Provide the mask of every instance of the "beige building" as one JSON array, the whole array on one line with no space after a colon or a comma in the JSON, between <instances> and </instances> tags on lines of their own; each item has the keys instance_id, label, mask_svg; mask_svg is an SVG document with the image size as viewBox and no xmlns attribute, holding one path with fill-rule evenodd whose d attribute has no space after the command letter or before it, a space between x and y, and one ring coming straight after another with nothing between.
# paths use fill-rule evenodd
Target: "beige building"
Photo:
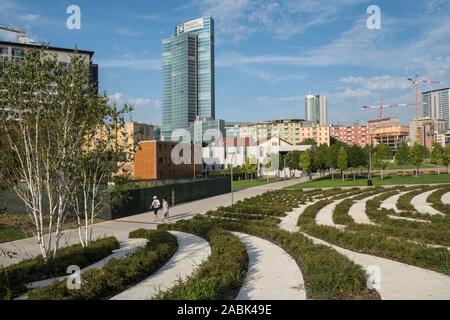
<instances>
[{"instance_id":1,"label":"beige building","mask_svg":"<svg viewBox=\"0 0 450 320\"><path fill-rule=\"evenodd\" d=\"M282 139L293 145L301 145L305 140L312 139L319 145L323 144L330 145L330 125L321 125L313 122L295 119L287 119L285 120L270 121L243 125L240 128L240 138L250 138L254 141L257 141L269 139L274 136L278 136Z\"/></svg>"},{"instance_id":2,"label":"beige building","mask_svg":"<svg viewBox=\"0 0 450 320\"><path fill-rule=\"evenodd\" d=\"M444 137L447 130L447 125L445 120L441 119L432 119L428 117L424 118L420 118L417 123L417 121L413 119L410 123L410 129L409 138L412 144L417 143L424 146L427 150L432 151L432 146L433 142L437 142L444 146L445 146L445 139ZM416 141L417 125L419 129L419 141Z\"/></svg>"}]
</instances>

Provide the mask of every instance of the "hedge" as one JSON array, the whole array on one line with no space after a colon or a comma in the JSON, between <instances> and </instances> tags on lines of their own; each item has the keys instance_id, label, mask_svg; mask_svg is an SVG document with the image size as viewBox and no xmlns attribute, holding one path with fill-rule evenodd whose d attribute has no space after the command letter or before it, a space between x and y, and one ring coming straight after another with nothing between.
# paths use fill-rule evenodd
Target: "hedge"
<instances>
[{"instance_id":1,"label":"hedge","mask_svg":"<svg viewBox=\"0 0 450 320\"><path fill-rule=\"evenodd\" d=\"M88 247L84 248L79 244L60 249L57 256L45 262L42 256L22 261L18 263L4 268L0 268L0 299L12 299L24 293L28 290L26 285L33 282L65 275L68 266L76 265L82 268L86 267L112 254L112 251L121 247L117 239L113 237L108 237L92 242Z\"/></svg>"},{"instance_id":2,"label":"hedge","mask_svg":"<svg viewBox=\"0 0 450 320\"><path fill-rule=\"evenodd\" d=\"M178 246L176 237L167 232L160 231L138 230L129 234L131 238L147 238L149 241L146 247L123 259L116 259L109 261L102 269L88 271L82 274L82 282L80 290L69 290L66 285L66 281L61 281L49 286L31 291L29 295L29 299L36 300L99 300L108 299L145 279L150 276L166 264L176 251Z\"/></svg>"}]
</instances>

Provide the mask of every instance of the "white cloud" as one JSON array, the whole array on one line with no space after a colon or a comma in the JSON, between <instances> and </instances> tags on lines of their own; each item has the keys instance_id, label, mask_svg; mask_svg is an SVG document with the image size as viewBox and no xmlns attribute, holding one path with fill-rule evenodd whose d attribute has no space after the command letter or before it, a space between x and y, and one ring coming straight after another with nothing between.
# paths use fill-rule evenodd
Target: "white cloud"
<instances>
[{"instance_id":1,"label":"white cloud","mask_svg":"<svg viewBox=\"0 0 450 320\"><path fill-rule=\"evenodd\" d=\"M388 75L382 75L384 76L364 77L353 77L353 76L341 78L339 81L346 84L351 85L355 85L372 91L375 90L386 90L403 89L407 89L411 87L409 82L404 78L399 77L395 77Z\"/></svg>"},{"instance_id":2,"label":"white cloud","mask_svg":"<svg viewBox=\"0 0 450 320\"><path fill-rule=\"evenodd\" d=\"M159 70L162 68L160 59L138 59L126 58L124 59L96 59L96 63L98 63L101 68L123 68L139 70Z\"/></svg>"},{"instance_id":3,"label":"white cloud","mask_svg":"<svg viewBox=\"0 0 450 320\"><path fill-rule=\"evenodd\" d=\"M244 73L256 78L270 83L275 85L283 82L290 81L301 80L303 80L307 77L304 75L300 75L296 74L292 75L279 75L268 71L251 68L247 67L243 67L239 69Z\"/></svg>"},{"instance_id":4,"label":"white cloud","mask_svg":"<svg viewBox=\"0 0 450 320\"><path fill-rule=\"evenodd\" d=\"M120 27L115 30L115 33L123 36L130 37L137 37L143 35L143 33L132 29L128 27Z\"/></svg>"},{"instance_id":5,"label":"white cloud","mask_svg":"<svg viewBox=\"0 0 450 320\"><path fill-rule=\"evenodd\" d=\"M333 95L334 97L342 99L358 99L372 97L377 95L372 92L373 91L363 88L353 89L349 88L345 88L345 90L341 92L339 92Z\"/></svg>"},{"instance_id":6,"label":"white cloud","mask_svg":"<svg viewBox=\"0 0 450 320\"><path fill-rule=\"evenodd\" d=\"M272 34L276 37L285 39L304 32L314 26L325 24L340 18L348 7L367 2L367 0L343 0L339 1L329 0L286 0L282 1L278 0L232 0L228 1L220 0L193 0L191 4L188 8L195 6L199 8L204 15L212 15L216 20L216 30L223 36L236 40L246 39L249 35L258 32L264 32Z\"/></svg>"},{"instance_id":7,"label":"white cloud","mask_svg":"<svg viewBox=\"0 0 450 320\"><path fill-rule=\"evenodd\" d=\"M305 96L298 96L280 97L273 97L261 96L257 98L259 99L258 100L267 102L268 101L280 102L297 103L304 103L305 99Z\"/></svg>"},{"instance_id":8,"label":"white cloud","mask_svg":"<svg viewBox=\"0 0 450 320\"><path fill-rule=\"evenodd\" d=\"M41 17L37 14L25 14L23 15L19 15L18 18L19 20L31 22L29 21L35 21L39 19Z\"/></svg>"},{"instance_id":9,"label":"white cloud","mask_svg":"<svg viewBox=\"0 0 450 320\"><path fill-rule=\"evenodd\" d=\"M124 94L120 92L115 93L109 96L110 101L119 105L126 104L133 106L136 110L137 108L144 109L154 109L158 109L162 106L159 100L157 100L146 98L132 97Z\"/></svg>"}]
</instances>

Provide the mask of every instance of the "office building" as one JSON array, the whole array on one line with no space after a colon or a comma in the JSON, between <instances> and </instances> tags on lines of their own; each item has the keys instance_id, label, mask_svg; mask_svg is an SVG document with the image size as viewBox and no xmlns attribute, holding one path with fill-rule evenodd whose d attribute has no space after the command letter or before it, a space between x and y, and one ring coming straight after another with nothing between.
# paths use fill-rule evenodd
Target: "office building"
<instances>
[{"instance_id":1,"label":"office building","mask_svg":"<svg viewBox=\"0 0 450 320\"><path fill-rule=\"evenodd\" d=\"M450 108L449 106L450 88L441 89L425 92L422 93L423 99L423 117L428 118L439 120L441 119L445 121L448 130L450 127Z\"/></svg>"},{"instance_id":2,"label":"office building","mask_svg":"<svg viewBox=\"0 0 450 320\"><path fill-rule=\"evenodd\" d=\"M328 107L327 96L320 94L315 95L307 95L305 99L305 120L318 123L321 125L326 125L328 122Z\"/></svg>"},{"instance_id":3,"label":"office building","mask_svg":"<svg viewBox=\"0 0 450 320\"><path fill-rule=\"evenodd\" d=\"M171 140L172 132L177 129L190 130L195 121L208 121L215 120L215 98L214 21L210 16L185 22L175 27L175 32L173 37L163 40L162 44L163 80L163 114L162 135L164 140Z\"/></svg>"}]
</instances>

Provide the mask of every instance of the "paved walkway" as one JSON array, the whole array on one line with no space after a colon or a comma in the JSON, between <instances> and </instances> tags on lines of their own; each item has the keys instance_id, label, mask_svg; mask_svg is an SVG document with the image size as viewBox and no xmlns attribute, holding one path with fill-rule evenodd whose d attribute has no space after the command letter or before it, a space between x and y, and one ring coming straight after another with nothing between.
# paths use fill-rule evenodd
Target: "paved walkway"
<instances>
[{"instance_id":1,"label":"paved walkway","mask_svg":"<svg viewBox=\"0 0 450 320\"><path fill-rule=\"evenodd\" d=\"M378 291L384 300L417 300L440 299L446 300L450 299L450 277L444 275L436 272L409 265L383 258L354 252L334 245L306 234L303 234L315 243L329 246L348 258L355 263L361 266L370 274L379 270L379 281L369 284ZM296 221L303 210L290 212L291 219L286 219L284 224L279 226L284 230L292 232L296 232L300 229L296 226ZM287 223L292 220L291 224Z\"/></svg>"},{"instance_id":2,"label":"paved walkway","mask_svg":"<svg viewBox=\"0 0 450 320\"><path fill-rule=\"evenodd\" d=\"M444 204L450 205L450 192L449 192L445 194L444 194L442 198L443 199L441 199Z\"/></svg>"},{"instance_id":3,"label":"paved walkway","mask_svg":"<svg viewBox=\"0 0 450 320\"><path fill-rule=\"evenodd\" d=\"M333 220L333 212L337 205L347 199L341 199L336 201L335 201L324 207L320 210L319 211L316 216L316 223L317 225L328 226L337 228L342 229L346 227L344 226L335 224Z\"/></svg>"},{"instance_id":4,"label":"paved walkway","mask_svg":"<svg viewBox=\"0 0 450 320\"><path fill-rule=\"evenodd\" d=\"M296 208L291 212L284 217L282 219L278 227L283 230L286 230L290 232L294 232L298 231L298 227L297 224L300 216L308 206L314 203L314 202L310 203L309 203L302 205L298 208Z\"/></svg>"},{"instance_id":5,"label":"paved walkway","mask_svg":"<svg viewBox=\"0 0 450 320\"><path fill-rule=\"evenodd\" d=\"M210 256L211 250L208 242L201 238L194 235L180 232L169 231L177 237L178 243L178 249L174 256L169 261L169 262L154 274L145 280L125 291L113 297L111 300L150 300L158 294L171 288L176 285L179 281L183 281L197 270L198 266Z\"/></svg>"},{"instance_id":6,"label":"paved walkway","mask_svg":"<svg viewBox=\"0 0 450 320\"><path fill-rule=\"evenodd\" d=\"M432 191L425 192L418 195L412 198L411 203L415 210L421 214L438 215L442 215L444 214L439 211L438 211L432 207L432 206L427 203L427 199L432 193L436 191L437 190L430 190Z\"/></svg>"},{"instance_id":7,"label":"paved walkway","mask_svg":"<svg viewBox=\"0 0 450 320\"><path fill-rule=\"evenodd\" d=\"M400 216L388 215L389 218L399 220L404 220L412 222L427 223L431 223L431 221L427 220L416 219Z\"/></svg>"},{"instance_id":8,"label":"paved walkway","mask_svg":"<svg viewBox=\"0 0 450 320\"><path fill-rule=\"evenodd\" d=\"M366 213L366 206L367 202L379 196L379 194L366 198L358 201L352 206L350 208L348 213L352 218L356 224L367 224L374 225L374 223L370 221L370 220Z\"/></svg>"},{"instance_id":9,"label":"paved walkway","mask_svg":"<svg viewBox=\"0 0 450 320\"><path fill-rule=\"evenodd\" d=\"M397 207L397 203L400 197L409 192L403 192L398 194L397 194L385 200L381 203L381 208L389 210L394 210L395 213L401 213L401 209L400 211Z\"/></svg>"},{"instance_id":10,"label":"paved walkway","mask_svg":"<svg viewBox=\"0 0 450 320\"><path fill-rule=\"evenodd\" d=\"M153 214L147 213L137 215L111 221L103 222L95 225L93 229L93 239L105 236L114 236L120 241L124 241L128 239L129 232L140 228L151 229L156 229L159 223L154 221ZM173 221L192 218L195 214L203 214L210 210L214 210L221 206L227 206L231 205L231 193L182 204L172 207L170 211L171 219ZM0 255L0 265L7 266L18 262L22 260L36 256L40 254L35 238L29 238L0 244L0 251L4 250L18 254L12 258ZM235 202L256 196L264 193L268 191L277 190L310 180L306 176L305 178L295 179L270 184L242 190L234 193L234 200ZM63 231L62 245L70 245L79 243L78 231L74 229Z\"/></svg>"},{"instance_id":11,"label":"paved walkway","mask_svg":"<svg viewBox=\"0 0 450 320\"><path fill-rule=\"evenodd\" d=\"M249 258L249 267L247 276L236 300L306 300L306 292L302 274L295 260L290 256L281 248L266 240L245 234L239 233L235 233L245 245Z\"/></svg>"}]
</instances>

